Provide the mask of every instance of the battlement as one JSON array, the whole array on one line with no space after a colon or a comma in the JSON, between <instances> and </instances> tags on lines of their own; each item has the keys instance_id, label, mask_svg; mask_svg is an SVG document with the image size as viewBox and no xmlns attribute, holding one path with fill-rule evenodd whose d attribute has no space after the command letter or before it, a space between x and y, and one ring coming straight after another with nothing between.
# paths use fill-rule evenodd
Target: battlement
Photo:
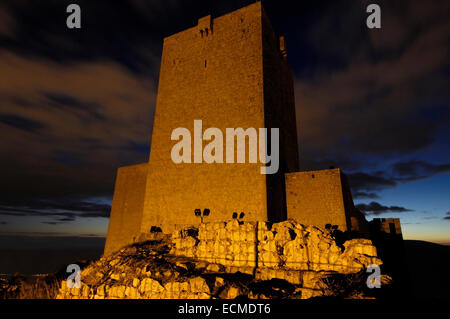
<instances>
[{"instance_id":1,"label":"battlement","mask_svg":"<svg viewBox=\"0 0 450 319\"><path fill-rule=\"evenodd\" d=\"M213 17L209 15L199 18L196 25L168 36L164 38L164 42L173 40L177 41L181 38L194 36L200 39L202 38L202 32L205 37L207 36L206 31L210 36L216 28L220 28L220 32L225 32L242 23L248 23L253 18L262 18L262 6L260 2L255 3L218 17Z\"/></svg>"},{"instance_id":2,"label":"battlement","mask_svg":"<svg viewBox=\"0 0 450 319\"><path fill-rule=\"evenodd\" d=\"M374 218L370 223L372 231L381 233L385 234L394 235L401 237L402 237L402 232L401 228L400 219L398 218Z\"/></svg>"},{"instance_id":3,"label":"battlement","mask_svg":"<svg viewBox=\"0 0 450 319\"><path fill-rule=\"evenodd\" d=\"M209 15L199 18L196 25L171 35L164 38L164 46L169 50L174 46L186 46L184 51L190 51L190 47L196 47L202 43L205 47L198 52L212 50L210 42L219 42L218 46L226 51L227 42L232 40L241 46L246 44L249 48L255 45L255 37L261 37L265 32L265 37L264 41L271 45L265 46L276 50L284 60L287 55L285 41L284 37L278 37L275 32L260 2L257 2L219 17L213 17ZM164 52L163 57L168 54ZM212 35L217 33L217 36Z\"/></svg>"},{"instance_id":4,"label":"battlement","mask_svg":"<svg viewBox=\"0 0 450 319\"><path fill-rule=\"evenodd\" d=\"M208 15L208 16L201 18L198 21L198 26L197 26L202 38L205 37L209 37L207 36L212 35L212 21L211 15Z\"/></svg>"}]
</instances>

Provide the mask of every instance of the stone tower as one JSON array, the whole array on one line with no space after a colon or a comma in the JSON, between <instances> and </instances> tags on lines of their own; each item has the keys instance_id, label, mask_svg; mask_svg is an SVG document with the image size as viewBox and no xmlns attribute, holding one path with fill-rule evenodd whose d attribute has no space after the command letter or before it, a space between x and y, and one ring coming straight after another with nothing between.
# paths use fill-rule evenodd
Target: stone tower
<instances>
[{"instance_id":1,"label":"stone tower","mask_svg":"<svg viewBox=\"0 0 450 319\"><path fill-rule=\"evenodd\" d=\"M301 223L353 232L367 233L367 222L362 214L354 207L349 186L344 174L338 169L307 172L298 172L298 154L293 77L288 61L284 37L277 37L259 1L244 8L214 19L209 16L199 19L197 25L164 39L158 91L149 163L124 167L118 170L105 250L106 254L137 241L153 229L168 233L179 227L198 224L202 219L193 212L209 209L210 213L204 221L229 221L235 212L246 221L277 221L293 218ZM207 128L217 128L226 133L227 128L238 129L279 128L279 170L274 174L261 174L261 162L249 162L249 138L245 144L245 163L237 163L236 152L234 162L210 163L199 161L191 153L191 163L175 163L171 156L172 147L178 142L172 140L172 131L178 128L185 128L191 132L191 145L195 149L196 140L201 152L208 143L195 136L194 124L195 120L202 120L203 133ZM265 136L259 134L259 144ZM270 135L265 143L270 145Z\"/></svg>"},{"instance_id":2,"label":"stone tower","mask_svg":"<svg viewBox=\"0 0 450 319\"><path fill-rule=\"evenodd\" d=\"M153 131L142 227L142 232L155 225L164 225L163 230L170 230L172 224L196 224L200 220L193 214L196 208L212 210L208 220L229 220L234 212L244 212L246 220L285 219L284 193L273 190L284 189L284 173L288 170L296 170L298 161L296 137L293 84L292 75L279 42L259 2L215 19L210 16L199 19L198 25L164 39L156 109ZM178 127L188 128L192 133L194 120L202 120L203 128L216 127L225 132L227 128L283 128L279 139L287 144L280 147L280 168L275 176L263 175L259 172L261 164L200 163L176 164L171 160L171 150L174 144L171 140L171 132Z\"/></svg>"},{"instance_id":3,"label":"stone tower","mask_svg":"<svg viewBox=\"0 0 450 319\"><path fill-rule=\"evenodd\" d=\"M149 232L152 227L159 227L165 232L170 232L178 225L195 224L201 222L194 213L195 209L211 209L207 221L230 220L233 212L244 213L244 220L252 221L281 220L286 219L285 173L296 171L298 167L298 158L293 81L292 71L288 63L284 39L276 35L259 1L244 8L214 19L209 16L199 19L197 25L164 39L163 49L149 163L120 168L117 177L105 253L135 241L138 234ZM171 158L171 149L176 142L171 140L171 132L178 127L188 128L192 133L194 120L202 120L203 130L213 126L225 132L227 128L269 128L279 128L279 169L276 174L266 175L260 173L261 163L248 163L249 142L246 142L246 163L187 163L175 164Z\"/></svg>"}]
</instances>

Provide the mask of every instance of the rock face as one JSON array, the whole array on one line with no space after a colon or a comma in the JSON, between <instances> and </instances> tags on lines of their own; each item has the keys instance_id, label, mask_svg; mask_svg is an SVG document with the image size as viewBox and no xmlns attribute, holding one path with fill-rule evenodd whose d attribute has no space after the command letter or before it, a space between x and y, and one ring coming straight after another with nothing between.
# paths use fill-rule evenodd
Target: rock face
<instances>
[{"instance_id":1,"label":"rock face","mask_svg":"<svg viewBox=\"0 0 450 319\"><path fill-rule=\"evenodd\" d=\"M189 299L212 298L234 298L242 295L251 298L307 298L323 296L352 297L367 297L369 293L364 284L367 278L366 269L371 264L381 265L381 260L377 258L376 249L368 239L351 239L339 245L330 233L311 226L306 227L294 221L287 221L275 224L259 222L240 222L234 220L227 222L201 224L198 228L192 226L174 232L171 236L159 241L149 241L124 248L114 254L101 258L81 271L81 288L68 288L64 280L61 285L57 298L92 298L96 299L111 298L178 298ZM386 282L389 278L383 276L382 281Z\"/></svg>"},{"instance_id":2,"label":"rock face","mask_svg":"<svg viewBox=\"0 0 450 319\"><path fill-rule=\"evenodd\" d=\"M355 239L344 242L343 247L339 247L329 232L325 232L314 226L306 227L294 221L286 221L272 225L264 222L240 222L233 220L229 222L201 224L199 228L187 228L173 233L172 238L174 245L171 253L194 258L212 263L217 263L225 266L246 267L319 271L334 271L342 273L354 273L371 264L381 264L375 248L370 240L364 239Z\"/></svg>"}]
</instances>

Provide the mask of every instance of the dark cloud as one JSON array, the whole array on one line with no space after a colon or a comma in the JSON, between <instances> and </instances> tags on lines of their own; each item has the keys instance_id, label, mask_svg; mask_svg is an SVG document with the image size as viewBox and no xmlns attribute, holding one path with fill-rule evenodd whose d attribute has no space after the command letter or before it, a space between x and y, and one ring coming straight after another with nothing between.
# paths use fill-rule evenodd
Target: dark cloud
<instances>
[{"instance_id":1,"label":"dark cloud","mask_svg":"<svg viewBox=\"0 0 450 319\"><path fill-rule=\"evenodd\" d=\"M407 162L397 162L384 170L386 171L378 171L370 173L362 172L349 173L347 176L355 199L360 199L365 198L374 199L379 198L376 192L387 188L391 188L396 186L400 183L410 182L431 177L437 174L450 171L450 164L434 164L429 162L416 160L412 160Z\"/></svg>"},{"instance_id":2,"label":"dark cloud","mask_svg":"<svg viewBox=\"0 0 450 319\"><path fill-rule=\"evenodd\" d=\"M61 198L55 199L29 199L6 200L0 201L0 215L9 216L30 216L46 218L51 218L51 220L42 221L43 224L55 225L74 221L78 218L108 218L111 207L110 205L101 203L72 198L68 199Z\"/></svg>"},{"instance_id":3,"label":"dark cloud","mask_svg":"<svg viewBox=\"0 0 450 319\"><path fill-rule=\"evenodd\" d=\"M16 21L7 7L4 3L0 3L0 36L11 36L14 34L16 26Z\"/></svg>"},{"instance_id":4,"label":"dark cloud","mask_svg":"<svg viewBox=\"0 0 450 319\"><path fill-rule=\"evenodd\" d=\"M41 222L42 224L53 225L58 225L61 223L55 222Z\"/></svg>"},{"instance_id":5,"label":"dark cloud","mask_svg":"<svg viewBox=\"0 0 450 319\"><path fill-rule=\"evenodd\" d=\"M3 137L0 141L0 168L2 179L0 186L0 199L15 197L23 198L29 197L82 196L89 197L112 196L112 192L116 170L120 166L147 161L148 150L137 146L149 144L155 100L155 84L151 79L134 75L119 65L108 61L93 63L74 63L67 65L50 62L44 59L30 59L0 49L0 74L10 74L7 81L0 81L0 103L2 107L0 115L0 132Z\"/></svg>"},{"instance_id":6,"label":"dark cloud","mask_svg":"<svg viewBox=\"0 0 450 319\"><path fill-rule=\"evenodd\" d=\"M373 201L368 204L360 204L356 205L356 207L367 215L377 215L387 213L396 213L409 212L413 211L413 210L398 206L385 206Z\"/></svg>"},{"instance_id":7,"label":"dark cloud","mask_svg":"<svg viewBox=\"0 0 450 319\"><path fill-rule=\"evenodd\" d=\"M49 101L48 105L52 106L56 108L61 111L66 111L72 114L77 117L81 121L102 121L106 119L98 110L102 108L97 102L83 101L76 97L69 95L65 93L55 92L41 92Z\"/></svg>"},{"instance_id":8,"label":"dark cloud","mask_svg":"<svg viewBox=\"0 0 450 319\"><path fill-rule=\"evenodd\" d=\"M364 165L359 161L347 157L343 157L338 155L332 157L310 158L305 154L302 154L300 162L300 170L315 170L328 169L332 167L336 168L340 168L344 170L354 170Z\"/></svg>"},{"instance_id":9,"label":"dark cloud","mask_svg":"<svg viewBox=\"0 0 450 319\"><path fill-rule=\"evenodd\" d=\"M381 30L370 30L364 26L364 11L367 1L347 3L337 1L318 13L316 20L298 34L296 39L305 53L296 52L294 47L293 56L316 56L312 59L307 59L296 69L296 100L301 159L342 158L359 159L360 163L355 169L359 169L370 160L382 163L402 155L423 150L433 144L442 130L450 125L449 92L447 88L449 80L450 21L447 17L450 13L450 4L446 1L429 2L419 1L380 1L383 14Z\"/></svg>"},{"instance_id":10,"label":"dark cloud","mask_svg":"<svg viewBox=\"0 0 450 319\"><path fill-rule=\"evenodd\" d=\"M354 199L376 199L380 197L375 193L372 193L360 191L357 191L352 194Z\"/></svg>"},{"instance_id":11,"label":"dark cloud","mask_svg":"<svg viewBox=\"0 0 450 319\"><path fill-rule=\"evenodd\" d=\"M27 118L15 115L4 114L0 114L0 123L18 129L30 132L36 132L45 127L42 123L28 119Z\"/></svg>"},{"instance_id":12,"label":"dark cloud","mask_svg":"<svg viewBox=\"0 0 450 319\"><path fill-rule=\"evenodd\" d=\"M408 181L412 181L426 178L437 174L446 172L450 170L450 163L440 164L437 165L423 161L416 161L400 162L393 165L393 173L397 175L397 180Z\"/></svg>"},{"instance_id":13,"label":"dark cloud","mask_svg":"<svg viewBox=\"0 0 450 319\"><path fill-rule=\"evenodd\" d=\"M382 171L374 174L359 172L355 173L347 174L351 188L359 191L362 190L370 191L371 190L380 190L389 187L393 187L397 185L396 182L388 178L384 177Z\"/></svg>"}]
</instances>

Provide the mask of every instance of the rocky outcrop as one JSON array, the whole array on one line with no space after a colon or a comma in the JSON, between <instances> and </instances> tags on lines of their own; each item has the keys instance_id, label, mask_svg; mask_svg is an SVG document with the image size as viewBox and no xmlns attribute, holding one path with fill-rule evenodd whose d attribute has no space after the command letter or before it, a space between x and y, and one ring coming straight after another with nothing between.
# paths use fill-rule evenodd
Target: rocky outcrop
<instances>
[{"instance_id":1,"label":"rocky outcrop","mask_svg":"<svg viewBox=\"0 0 450 319\"><path fill-rule=\"evenodd\" d=\"M172 238L174 246L171 253L198 259L227 266L301 270L320 271L334 271L342 273L354 273L371 264L379 264L383 263L377 257L376 249L368 239L354 239L344 242L343 246L339 247L330 232L321 230L314 226L306 227L294 221L289 221L273 224L262 222L240 222L233 220L229 222L211 223L201 224L199 228L186 228L173 233Z\"/></svg>"},{"instance_id":2,"label":"rocky outcrop","mask_svg":"<svg viewBox=\"0 0 450 319\"><path fill-rule=\"evenodd\" d=\"M161 240L148 241L127 247L111 255L103 257L81 271L81 288L68 288L64 280L61 285L57 298L134 298L179 298L188 299L211 298L234 298L238 296L245 296L249 298L307 298L325 296L348 297L368 297L370 293L365 284L367 277L365 270L370 265L383 263L377 257L376 250L369 239L352 239L338 244L331 233L312 226L306 227L294 221L287 221L275 224L256 222L240 222L233 220L228 222L202 224L198 227L187 227L177 231ZM387 283L390 278L383 276L383 282Z\"/></svg>"}]
</instances>

